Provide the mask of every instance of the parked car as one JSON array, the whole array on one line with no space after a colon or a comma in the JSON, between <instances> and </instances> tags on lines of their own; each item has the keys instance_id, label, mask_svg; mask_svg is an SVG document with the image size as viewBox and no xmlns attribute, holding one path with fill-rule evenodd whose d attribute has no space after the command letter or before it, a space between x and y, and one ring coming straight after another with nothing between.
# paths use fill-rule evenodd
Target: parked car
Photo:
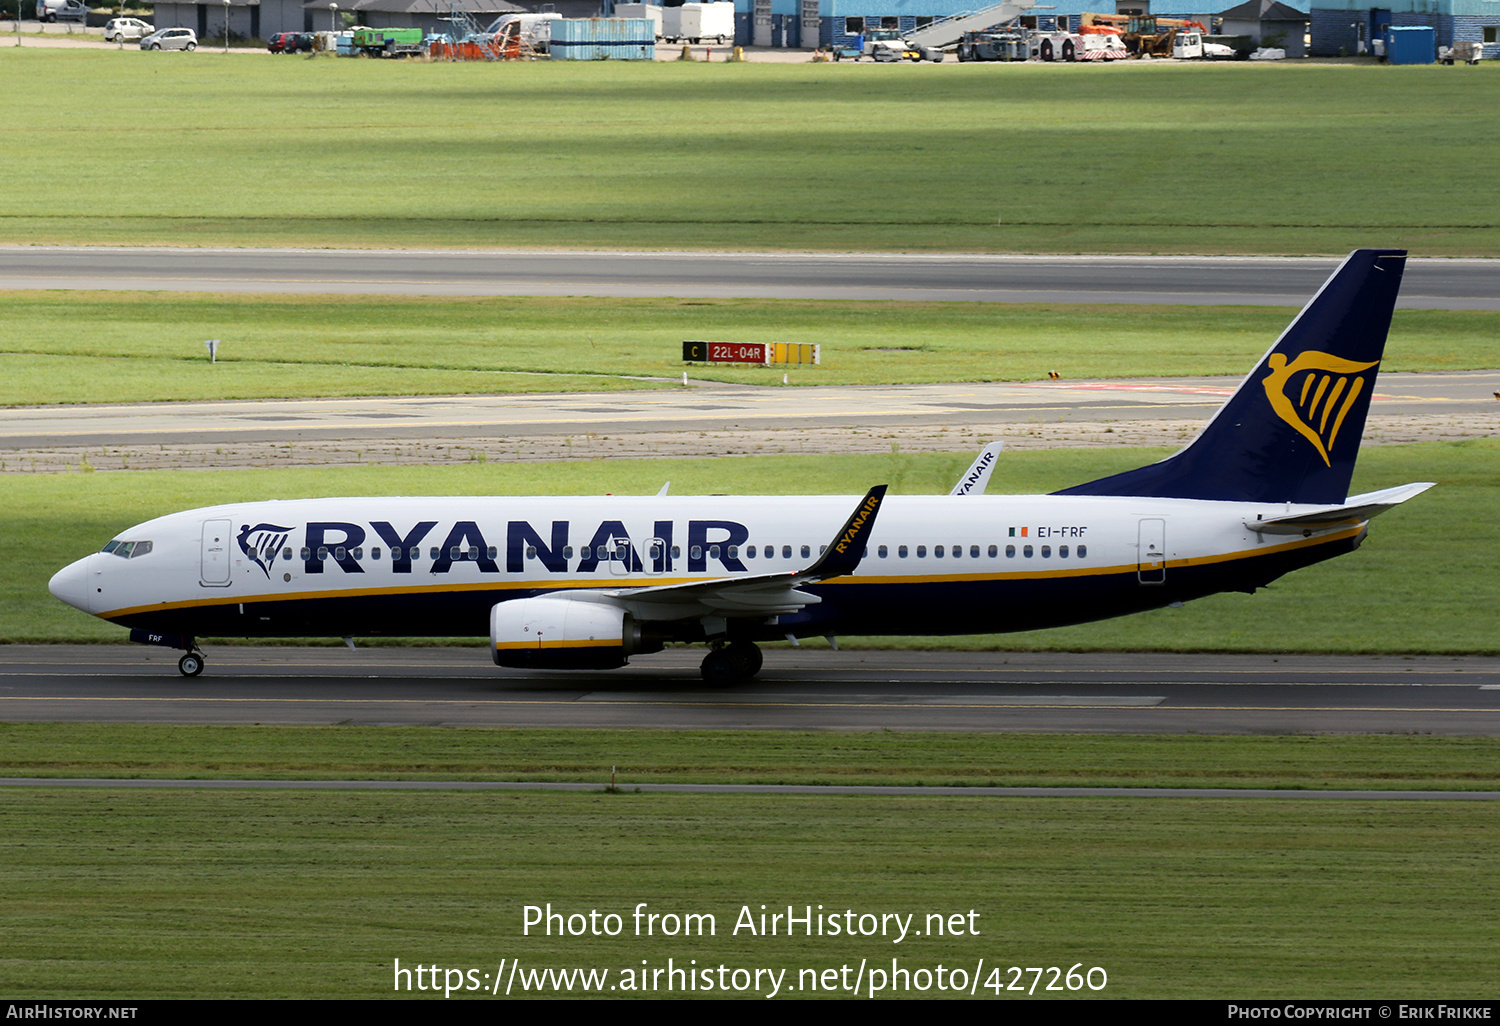
<instances>
[{"instance_id":1,"label":"parked car","mask_svg":"<svg viewBox=\"0 0 1500 1026\"><path fill-rule=\"evenodd\" d=\"M36 0L36 14L39 22L74 21L85 24L88 13L88 6L81 0Z\"/></svg>"},{"instance_id":2,"label":"parked car","mask_svg":"<svg viewBox=\"0 0 1500 1026\"><path fill-rule=\"evenodd\" d=\"M197 43L196 34L193 30L179 27L159 30L142 38L139 45L141 50L182 50L191 51L196 49Z\"/></svg>"},{"instance_id":3,"label":"parked car","mask_svg":"<svg viewBox=\"0 0 1500 1026\"><path fill-rule=\"evenodd\" d=\"M311 53L315 48L315 33L282 32L274 35L267 42L268 51L274 53L291 53L302 52Z\"/></svg>"},{"instance_id":4,"label":"parked car","mask_svg":"<svg viewBox=\"0 0 1500 1026\"><path fill-rule=\"evenodd\" d=\"M122 42L126 40L138 40L155 32L155 26L135 18L126 17L113 19L106 23L105 30L105 37L108 42Z\"/></svg>"}]
</instances>

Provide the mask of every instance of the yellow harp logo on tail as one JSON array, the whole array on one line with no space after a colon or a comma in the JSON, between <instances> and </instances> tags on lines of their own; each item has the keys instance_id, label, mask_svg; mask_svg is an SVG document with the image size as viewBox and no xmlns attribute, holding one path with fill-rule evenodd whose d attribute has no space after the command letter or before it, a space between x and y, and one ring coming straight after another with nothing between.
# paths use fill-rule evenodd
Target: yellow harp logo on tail
<instances>
[{"instance_id":1,"label":"yellow harp logo on tail","mask_svg":"<svg viewBox=\"0 0 1500 1026\"><path fill-rule=\"evenodd\" d=\"M1329 456L1344 420L1373 376L1362 373L1377 366L1379 362L1359 363L1316 351L1307 351L1289 363L1285 355L1279 353L1271 355L1267 362L1271 372L1262 381L1269 401L1277 416L1312 442L1326 465L1331 466Z\"/></svg>"}]
</instances>

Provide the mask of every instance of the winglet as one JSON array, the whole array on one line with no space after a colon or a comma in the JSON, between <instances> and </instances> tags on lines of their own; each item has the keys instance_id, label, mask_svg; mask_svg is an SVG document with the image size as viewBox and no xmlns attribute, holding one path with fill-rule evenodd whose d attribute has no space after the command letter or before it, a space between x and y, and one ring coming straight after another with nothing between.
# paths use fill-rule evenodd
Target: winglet
<instances>
[{"instance_id":1,"label":"winglet","mask_svg":"<svg viewBox=\"0 0 1500 1026\"><path fill-rule=\"evenodd\" d=\"M950 492L950 496L971 495L984 495L992 470L1003 447L1003 441L997 440L985 446L973 463Z\"/></svg>"},{"instance_id":2,"label":"winglet","mask_svg":"<svg viewBox=\"0 0 1500 1026\"><path fill-rule=\"evenodd\" d=\"M872 488L860 502L842 528L816 562L794 576L798 578L820 580L853 573L861 561L880 506L883 501L888 486L880 485Z\"/></svg>"}]
</instances>

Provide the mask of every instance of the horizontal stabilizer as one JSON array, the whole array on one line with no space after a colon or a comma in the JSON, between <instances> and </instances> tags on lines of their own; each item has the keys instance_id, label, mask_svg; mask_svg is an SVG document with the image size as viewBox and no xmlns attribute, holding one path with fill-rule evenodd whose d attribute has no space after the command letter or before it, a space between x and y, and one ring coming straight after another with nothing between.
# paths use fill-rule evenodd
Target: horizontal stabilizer
<instances>
[{"instance_id":1,"label":"horizontal stabilizer","mask_svg":"<svg viewBox=\"0 0 1500 1026\"><path fill-rule=\"evenodd\" d=\"M1245 521L1249 528L1260 533L1279 534L1298 534L1363 522L1433 487L1435 483L1414 483L1351 497L1343 505L1284 516Z\"/></svg>"}]
</instances>

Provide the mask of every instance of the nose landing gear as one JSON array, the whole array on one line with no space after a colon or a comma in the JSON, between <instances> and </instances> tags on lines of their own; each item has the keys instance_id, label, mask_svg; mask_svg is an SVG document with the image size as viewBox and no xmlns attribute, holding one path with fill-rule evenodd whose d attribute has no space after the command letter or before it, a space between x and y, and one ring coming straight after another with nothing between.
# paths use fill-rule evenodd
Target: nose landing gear
<instances>
[{"instance_id":1,"label":"nose landing gear","mask_svg":"<svg viewBox=\"0 0 1500 1026\"><path fill-rule=\"evenodd\" d=\"M204 654L195 649L184 654L180 659L178 665L179 672L186 677L197 677L202 671L205 664Z\"/></svg>"}]
</instances>

